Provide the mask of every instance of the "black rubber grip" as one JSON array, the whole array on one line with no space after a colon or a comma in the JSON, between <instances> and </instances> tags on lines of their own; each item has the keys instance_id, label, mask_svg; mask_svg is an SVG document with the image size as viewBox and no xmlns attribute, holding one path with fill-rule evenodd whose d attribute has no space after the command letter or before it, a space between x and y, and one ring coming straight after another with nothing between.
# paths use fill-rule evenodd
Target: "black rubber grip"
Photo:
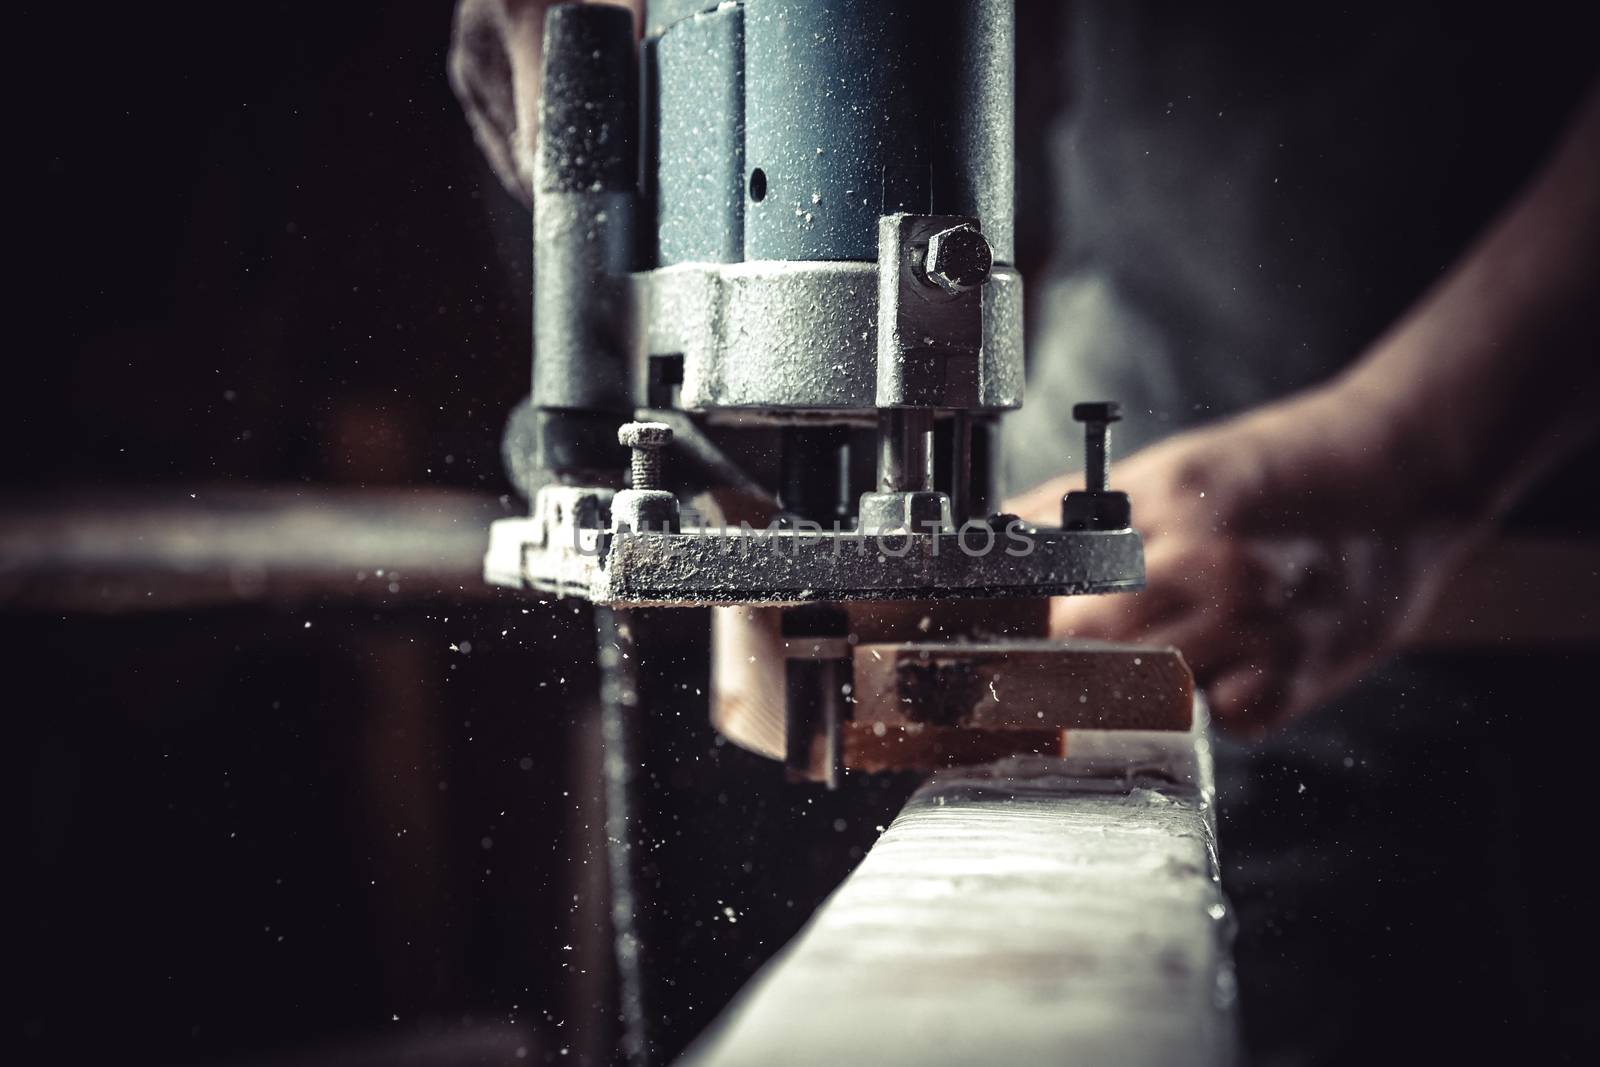
<instances>
[{"instance_id":1,"label":"black rubber grip","mask_svg":"<svg viewBox=\"0 0 1600 1067\"><path fill-rule=\"evenodd\" d=\"M635 189L637 177L636 150L638 103L633 17L628 10L603 4L562 4L547 12L544 30L540 152L538 191L627 191Z\"/></svg>"}]
</instances>

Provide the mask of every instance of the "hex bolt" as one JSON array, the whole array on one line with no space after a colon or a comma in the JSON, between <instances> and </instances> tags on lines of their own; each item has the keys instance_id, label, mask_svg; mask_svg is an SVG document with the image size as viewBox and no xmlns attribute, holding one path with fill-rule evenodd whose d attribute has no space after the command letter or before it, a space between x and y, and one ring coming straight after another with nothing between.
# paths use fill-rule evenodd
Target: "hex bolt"
<instances>
[{"instance_id":1,"label":"hex bolt","mask_svg":"<svg viewBox=\"0 0 1600 1067\"><path fill-rule=\"evenodd\" d=\"M967 292L980 286L988 280L993 267L993 256L991 247L978 228L970 224L962 224L935 233L928 241L925 268L925 274L930 282L951 293Z\"/></svg>"},{"instance_id":2,"label":"hex bolt","mask_svg":"<svg viewBox=\"0 0 1600 1067\"><path fill-rule=\"evenodd\" d=\"M631 483L634 490L650 490L661 489L662 451L672 440L673 432L668 424L653 422L631 422L622 425L618 432L619 443L631 450Z\"/></svg>"},{"instance_id":3,"label":"hex bolt","mask_svg":"<svg viewBox=\"0 0 1600 1067\"><path fill-rule=\"evenodd\" d=\"M1110 424L1121 420L1120 405L1114 401L1077 403L1072 410L1073 419L1085 424L1085 489L1091 492L1102 492L1106 490L1109 482L1110 451L1109 446Z\"/></svg>"}]
</instances>

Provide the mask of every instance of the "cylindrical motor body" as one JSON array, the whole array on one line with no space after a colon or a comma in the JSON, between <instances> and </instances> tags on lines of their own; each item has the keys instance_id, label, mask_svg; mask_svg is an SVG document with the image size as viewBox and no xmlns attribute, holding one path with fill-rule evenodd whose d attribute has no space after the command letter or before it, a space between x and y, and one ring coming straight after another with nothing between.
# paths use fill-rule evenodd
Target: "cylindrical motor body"
<instances>
[{"instance_id":1,"label":"cylindrical motor body","mask_svg":"<svg viewBox=\"0 0 1600 1067\"><path fill-rule=\"evenodd\" d=\"M654 224L647 224L643 259L653 268L643 307L640 383L673 382L673 404L698 413L759 413L766 418L869 420L877 407L906 405L904 398L885 396L880 379L880 336L907 327L926 308L916 299L880 322L881 219L900 215L969 220L989 243L994 265L981 291L966 294L974 329L962 387L927 407L999 413L1021 404L1021 285L1013 265L1014 0L651 0L643 49L645 128L643 181ZM900 232L913 242L931 235L913 227ZM941 325L909 334L948 335ZM928 307L949 295L929 292Z\"/></svg>"},{"instance_id":2,"label":"cylindrical motor body","mask_svg":"<svg viewBox=\"0 0 1600 1067\"><path fill-rule=\"evenodd\" d=\"M655 266L704 261L874 261L878 256L878 217L899 212L977 217L1000 265L1012 263L1014 180L1014 0L753 0L721 5L700 0L651 0L645 58L650 125L658 136L647 148L645 175L656 209Z\"/></svg>"}]
</instances>

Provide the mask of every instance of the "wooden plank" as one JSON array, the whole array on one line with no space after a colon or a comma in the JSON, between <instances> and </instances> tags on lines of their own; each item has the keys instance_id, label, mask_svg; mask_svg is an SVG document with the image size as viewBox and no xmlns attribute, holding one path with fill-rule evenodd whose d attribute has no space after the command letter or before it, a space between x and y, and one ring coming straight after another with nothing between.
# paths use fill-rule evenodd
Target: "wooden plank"
<instances>
[{"instance_id":1,"label":"wooden plank","mask_svg":"<svg viewBox=\"0 0 1600 1067\"><path fill-rule=\"evenodd\" d=\"M1170 649L1080 641L1050 641L1011 637L985 639L985 613L892 603L849 613L853 635L851 713L857 723L890 727L959 725L973 730L1188 729L1193 681L1180 656ZM784 664L795 640L782 637L779 608L730 607L713 610L712 723L742 747L779 759L784 757ZM973 736L970 758L948 758L940 754L913 758L906 769L931 769L956 763L981 763L1004 754L1034 751L1039 738L997 743ZM1046 600L1001 605L994 614L1002 633L1038 633ZM846 733L846 769L886 769L889 752L862 735L854 747ZM954 659L971 660L975 674L958 685L955 670L940 667ZM1005 659L1015 652L1022 654L1013 667ZM940 745L944 739L928 735L928 745ZM916 640L928 634L944 640Z\"/></svg>"},{"instance_id":2,"label":"wooden plank","mask_svg":"<svg viewBox=\"0 0 1600 1067\"><path fill-rule=\"evenodd\" d=\"M884 771L933 771L943 768L986 763L1011 756L1026 755L1060 756L1066 753L1068 733L1064 730L1041 729L989 731L917 724L889 725L882 723L846 722L843 726L843 765L847 771L873 773Z\"/></svg>"},{"instance_id":3,"label":"wooden plank","mask_svg":"<svg viewBox=\"0 0 1600 1067\"><path fill-rule=\"evenodd\" d=\"M844 606L849 619L850 632L857 643L921 640L989 640L1003 638L1042 638L1048 635L1049 598L1035 597L1010 599L978 600L852 602Z\"/></svg>"},{"instance_id":4,"label":"wooden plank","mask_svg":"<svg viewBox=\"0 0 1600 1067\"><path fill-rule=\"evenodd\" d=\"M1088 1065L1225 1064L1235 1056L1235 1020L1227 906L1219 888L1209 758L1202 727L1191 734L1135 733L1086 735L1085 753L1064 759L1016 760L936 775L916 794L856 870L788 947L760 974L685 1057L697 1067L858 1063L912 1067L976 1064L1078 1063Z\"/></svg>"}]
</instances>

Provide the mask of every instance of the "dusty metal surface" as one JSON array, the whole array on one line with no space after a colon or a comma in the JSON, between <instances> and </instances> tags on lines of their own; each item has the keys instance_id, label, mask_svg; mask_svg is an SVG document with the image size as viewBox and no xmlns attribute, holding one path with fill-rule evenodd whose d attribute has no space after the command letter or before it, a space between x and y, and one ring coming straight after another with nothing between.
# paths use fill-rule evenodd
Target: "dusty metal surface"
<instances>
[{"instance_id":1,"label":"dusty metal surface","mask_svg":"<svg viewBox=\"0 0 1600 1067\"><path fill-rule=\"evenodd\" d=\"M1234 984L1229 952L1230 919L1219 881L1209 753L1202 727L1192 735L1072 733L1075 755L1059 760L1016 760L936 775L916 794L855 872L689 1053L685 1061L699 1065L874 1063L907 1065L1077 1063L1089 1065L1224 1064L1234 1058Z\"/></svg>"},{"instance_id":2,"label":"dusty metal surface","mask_svg":"<svg viewBox=\"0 0 1600 1067\"><path fill-rule=\"evenodd\" d=\"M1068 531L1029 527L996 531L979 525L959 532L868 535L807 530L686 529L681 533L613 533L579 525L598 510L568 499L557 516L554 507L536 503L533 517L495 522L483 570L489 582L584 598L596 603L672 605L914 599L921 597L962 598L1035 597L1137 589L1143 585L1143 547L1135 531Z\"/></svg>"},{"instance_id":3,"label":"dusty metal surface","mask_svg":"<svg viewBox=\"0 0 1600 1067\"><path fill-rule=\"evenodd\" d=\"M770 411L874 411L878 386L876 370L879 341L879 264L875 262L782 262L682 264L635 276L634 296L643 333L639 357L682 356L681 407L688 410L731 408ZM981 315L982 347L977 356L975 407L991 411L1019 407L1023 389L1021 278L1013 268L996 268L984 289ZM648 368L635 367L635 380L648 381Z\"/></svg>"}]
</instances>

